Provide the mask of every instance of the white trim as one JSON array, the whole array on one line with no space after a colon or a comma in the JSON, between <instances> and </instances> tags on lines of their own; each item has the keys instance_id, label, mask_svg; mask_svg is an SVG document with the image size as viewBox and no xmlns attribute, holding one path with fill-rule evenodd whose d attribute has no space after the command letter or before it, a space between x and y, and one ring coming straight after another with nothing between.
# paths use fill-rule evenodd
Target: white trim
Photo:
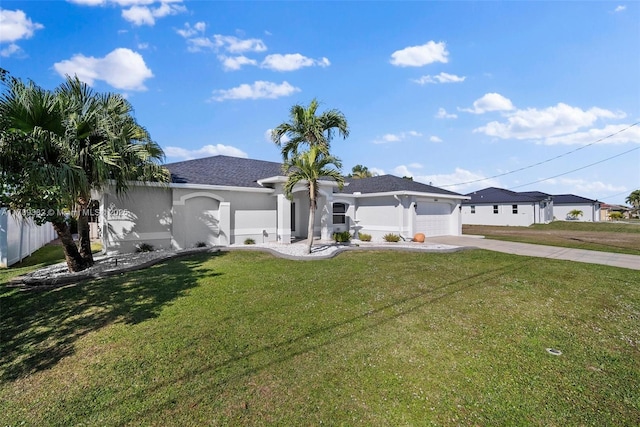
<instances>
[{"instance_id":1,"label":"white trim","mask_svg":"<svg viewBox=\"0 0 640 427\"><path fill-rule=\"evenodd\" d=\"M467 200L471 199L471 196L458 195L454 195L434 193L428 193L409 191L392 191L388 192L372 193L361 194L355 193L351 194L347 193L334 193L334 197L338 196L341 197L368 198L366 197L401 196L406 196L427 197L437 199Z\"/></svg>"},{"instance_id":2,"label":"white trim","mask_svg":"<svg viewBox=\"0 0 640 427\"><path fill-rule=\"evenodd\" d=\"M189 193L180 197L180 199L176 201L172 201L174 206L184 206L187 200L192 198L199 197L205 197L209 198L214 199L220 202L225 202L224 198L216 194L208 192L195 192L193 193Z\"/></svg>"}]
</instances>

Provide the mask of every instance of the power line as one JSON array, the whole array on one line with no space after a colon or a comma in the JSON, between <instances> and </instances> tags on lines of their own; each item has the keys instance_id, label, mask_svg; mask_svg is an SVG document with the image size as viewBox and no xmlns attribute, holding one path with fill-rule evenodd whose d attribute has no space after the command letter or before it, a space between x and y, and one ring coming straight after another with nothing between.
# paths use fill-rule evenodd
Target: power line
<instances>
[{"instance_id":1,"label":"power line","mask_svg":"<svg viewBox=\"0 0 640 427\"><path fill-rule=\"evenodd\" d=\"M624 152L607 158L573 170L560 174L550 177L520 185L509 188L511 190L529 185L534 184L552 179L572 173L577 171L582 170L587 168L624 155L636 150L640 149L640 147L635 147L635 148L628 150Z\"/></svg>"},{"instance_id":2,"label":"power line","mask_svg":"<svg viewBox=\"0 0 640 427\"><path fill-rule=\"evenodd\" d=\"M598 143L623 132L639 124L640 122L635 122L625 128L585 145L573 150L545 160L511 171L488 177L460 183L452 184L440 185L441 188L448 187L465 185L485 181L515 173L535 167L552 161L576 152Z\"/></svg>"}]
</instances>

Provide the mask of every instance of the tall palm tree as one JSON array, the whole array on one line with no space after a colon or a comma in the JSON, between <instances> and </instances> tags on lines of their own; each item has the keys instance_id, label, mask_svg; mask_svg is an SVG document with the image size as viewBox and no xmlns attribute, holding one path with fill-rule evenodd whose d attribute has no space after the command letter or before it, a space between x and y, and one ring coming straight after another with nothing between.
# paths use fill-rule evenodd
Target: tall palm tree
<instances>
[{"instance_id":1,"label":"tall palm tree","mask_svg":"<svg viewBox=\"0 0 640 427\"><path fill-rule=\"evenodd\" d=\"M284 169L287 174L288 179L284 187L285 194L290 198L296 185L303 184L307 186L310 202L309 207L308 240L307 253L311 252L313 241L313 231L315 219L315 213L317 209L317 201L319 190L319 181L322 179L331 179L336 182L341 190L344 184L344 178L340 171L342 165L339 159L322 151L319 146L311 146L307 151L299 152L293 157L287 160L284 164Z\"/></svg>"},{"instance_id":2,"label":"tall palm tree","mask_svg":"<svg viewBox=\"0 0 640 427\"><path fill-rule=\"evenodd\" d=\"M314 98L306 108L297 104L291 107L289 115L290 120L279 125L271 132L271 140L281 148L283 158L286 162L290 157L296 157L302 144L308 147L319 146L323 152L329 154L330 143L336 132L345 139L350 135L347 121L343 113L336 109L329 110L317 115L318 101Z\"/></svg>"},{"instance_id":3,"label":"tall palm tree","mask_svg":"<svg viewBox=\"0 0 640 427\"><path fill-rule=\"evenodd\" d=\"M132 107L121 95L97 94L76 78L70 78L54 92L44 90L33 83L25 84L18 79L10 78L5 81L7 89L0 98L1 127L0 150L0 193L1 201L12 210L24 212L40 223L50 221L61 238L69 271L80 271L93 263L89 241L87 210L92 189L99 189L111 182L115 182L117 192L124 193L131 181L167 180L168 174L159 163L163 157L162 151L145 129L138 125L132 115ZM65 211L79 213L80 252L75 244L65 221Z\"/></svg>"}]
</instances>

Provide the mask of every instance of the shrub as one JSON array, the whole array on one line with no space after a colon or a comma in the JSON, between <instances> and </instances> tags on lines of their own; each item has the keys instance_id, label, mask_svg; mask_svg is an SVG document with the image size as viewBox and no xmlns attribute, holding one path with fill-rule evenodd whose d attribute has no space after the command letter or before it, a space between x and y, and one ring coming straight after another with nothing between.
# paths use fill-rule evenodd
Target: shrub
<instances>
[{"instance_id":1,"label":"shrub","mask_svg":"<svg viewBox=\"0 0 640 427\"><path fill-rule=\"evenodd\" d=\"M358 236L359 236L359 240L366 242L370 242L372 238L373 237L369 234L363 233L359 233Z\"/></svg>"},{"instance_id":2,"label":"shrub","mask_svg":"<svg viewBox=\"0 0 640 427\"><path fill-rule=\"evenodd\" d=\"M624 219L624 217L623 213L615 211L616 212L611 212L609 215L609 219L614 220L619 220Z\"/></svg>"},{"instance_id":3,"label":"shrub","mask_svg":"<svg viewBox=\"0 0 640 427\"><path fill-rule=\"evenodd\" d=\"M399 242L401 237L399 235L391 233L390 233L383 235L383 239L387 242Z\"/></svg>"},{"instance_id":4,"label":"shrub","mask_svg":"<svg viewBox=\"0 0 640 427\"><path fill-rule=\"evenodd\" d=\"M197 248L200 248L207 247L207 246L206 242L200 241L195 244L196 249Z\"/></svg>"},{"instance_id":5,"label":"shrub","mask_svg":"<svg viewBox=\"0 0 640 427\"><path fill-rule=\"evenodd\" d=\"M247 238L244 240L244 244L247 245L251 245L255 244L255 240L252 238Z\"/></svg>"},{"instance_id":6,"label":"shrub","mask_svg":"<svg viewBox=\"0 0 640 427\"><path fill-rule=\"evenodd\" d=\"M154 249L153 245L146 243L141 243L137 245L136 246L136 252L150 252L154 251Z\"/></svg>"},{"instance_id":7,"label":"shrub","mask_svg":"<svg viewBox=\"0 0 640 427\"><path fill-rule=\"evenodd\" d=\"M350 233L348 231L344 231L342 232L337 232L333 234L333 238L335 242L341 243L345 243L350 241L351 237Z\"/></svg>"}]
</instances>

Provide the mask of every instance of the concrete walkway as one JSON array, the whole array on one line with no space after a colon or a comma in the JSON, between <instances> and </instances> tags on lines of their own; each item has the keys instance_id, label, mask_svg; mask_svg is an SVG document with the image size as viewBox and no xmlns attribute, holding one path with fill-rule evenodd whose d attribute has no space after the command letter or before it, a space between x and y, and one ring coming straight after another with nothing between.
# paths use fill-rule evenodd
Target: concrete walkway
<instances>
[{"instance_id":1,"label":"concrete walkway","mask_svg":"<svg viewBox=\"0 0 640 427\"><path fill-rule=\"evenodd\" d=\"M616 267L640 270L640 256L569 248L532 244L485 239L481 236L443 236L439 237L428 237L427 242L467 247L472 247L494 251L518 255L556 259L612 266Z\"/></svg>"}]
</instances>

